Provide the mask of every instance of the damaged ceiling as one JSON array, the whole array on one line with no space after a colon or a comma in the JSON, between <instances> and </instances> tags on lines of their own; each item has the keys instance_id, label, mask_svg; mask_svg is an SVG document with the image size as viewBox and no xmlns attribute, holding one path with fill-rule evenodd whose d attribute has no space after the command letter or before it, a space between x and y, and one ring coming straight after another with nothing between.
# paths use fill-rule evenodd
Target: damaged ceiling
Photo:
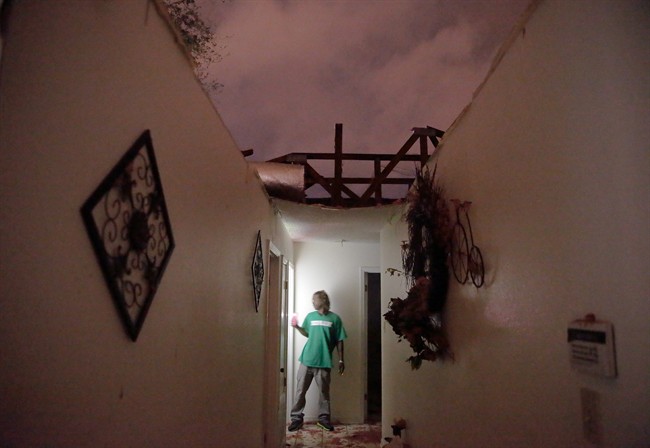
<instances>
[{"instance_id":1,"label":"damaged ceiling","mask_svg":"<svg viewBox=\"0 0 650 448\"><path fill-rule=\"evenodd\" d=\"M292 240L299 242L315 241L332 242L379 242L381 229L386 225L401 219L404 207L403 200L387 197L383 187L409 185L415 180L401 176L389 176L399 163L419 163L422 170L432 153L429 149L431 144L434 151L438 146L445 132L430 126L412 128L412 133L396 154L343 153L342 142L342 123L337 123L335 129L335 153L290 153L267 162L248 162L262 182L276 211L281 217ZM344 161L364 163L372 169L372 175L343 176ZM317 161L332 165L334 176L319 173L310 161ZM311 197L305 193L311 186L318 186L326 192L326 197ZM365 185L363 195L352 188L359 185ZM252 150L241 152L246 157L252 154ZM407 153L413 148L415 153Z\"/></svg>"},{"instance_id":2,"label":"damaged ceiling","mask_svg":"<svg viewBox=\"0 0 650 448\"><path fill-rule=\"evenodd\" d=\"M381 229L388 223L393 223L402 218L403 204L384 205L371 207L347 208L341 208L302 204L280 199L272 199L272 203L280 215L292 240L299 242L369 242L378 243Z\"/></svg>"}]
</instances>

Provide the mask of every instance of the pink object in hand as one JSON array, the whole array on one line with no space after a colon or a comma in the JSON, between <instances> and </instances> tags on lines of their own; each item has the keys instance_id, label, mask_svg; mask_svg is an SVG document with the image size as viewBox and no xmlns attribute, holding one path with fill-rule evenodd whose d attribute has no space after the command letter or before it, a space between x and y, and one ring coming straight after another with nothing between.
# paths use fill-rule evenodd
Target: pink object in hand
<instances>
[{"instance_id":1,"label":"pink object in hand","mask_svg":"<svg viewBox=\"0 0 650 448\"><path fill-rule=\"evenodd\" d=\"M291 321L291 326L294 327L298 326L298 318L297 314L293 314Z\"/></svg>"}]
</instances>

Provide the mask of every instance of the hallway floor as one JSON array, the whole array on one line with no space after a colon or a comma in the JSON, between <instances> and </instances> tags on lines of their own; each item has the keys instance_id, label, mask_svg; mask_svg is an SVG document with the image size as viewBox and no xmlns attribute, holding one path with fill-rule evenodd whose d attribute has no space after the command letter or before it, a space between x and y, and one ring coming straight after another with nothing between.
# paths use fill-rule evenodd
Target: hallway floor
<instances>
[{"instance_id":1,"label":"hallway floor","mask_svg":"<svg viewBox=\"0 0 650 448\"><path fill-rule=\"evenodd\" d=\"M294 448L336 448L340 447L359 448L380 448L381 439L381 424L335 425L335 430L330 432L319 428L315 423L310 423L306 422L302 428L295 432L286 432L286 446Z\"/></svg>"}]
</instances>

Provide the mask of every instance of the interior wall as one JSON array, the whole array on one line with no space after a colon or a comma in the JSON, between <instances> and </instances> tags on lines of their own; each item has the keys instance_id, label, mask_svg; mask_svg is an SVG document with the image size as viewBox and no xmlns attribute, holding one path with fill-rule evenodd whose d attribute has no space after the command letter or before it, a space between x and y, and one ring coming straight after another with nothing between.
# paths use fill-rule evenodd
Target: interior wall
<instances>
[{"instance_id":1,"label":"interior wall","mask_svg":"<svg viewBox=\"0 0 650 448\"><path fill-rule=\"evenodd\" d=\"M251 264L258 229L291 260L293 244L270 207L264 191L195 78L187 60L152 1L105 1L65 0L48 2L26 0L13 3L4 40L0 81L0 360L0 446L94 446L262 446L265 304L263 297L259 314L254 311ZM137 342L128 339L98 265L79 213L80 206L145 128L150 128L176 246Z\"/></svg>"},{"instance_id":2,"label":"interior wall","mask_svg":"<svg viewBox=\"0 0 650 448\"><path fill-rule=\"evenodd\" d=\"M332 420L348 423L362 423L364 418L364 407L363 396L365 388L365 360L361 357L365 352L363 334L365 330L363 303L363 269L379 266L379 243L325 242L295 242L294 247L296 290L295 310L301 323L306 315L313 310L311 299L314 291L325 290L331 298L331 310L342 318L348 337L345 343L345 358L346 370L342 377L336 371L338 360L335 350L334 357L335 367L332 372L331 395ZM318 416L318 402L317 389L314 384L308 393L305 420L316 420ZM298 359L306 341L301 335L294 334L294 358L293 375L297 371ZM287 405L291 407L291 400Z\"/></svg>"},{"instance_id":3,"label":"interior wall","mask_svg":"<svg viewBox=\"0 0 650 448\"><path fill-rule=\"evenodd\" d=\"M398 343L389 326L384 325L384 433L389 435L391 419L401 416L407 420L406 440L414 446L467 447L577 447L581 446L647 447L650 442L650 303L649 253L650 245L650 126L650 4L638 1L597 1L589 2L541 1L526 24L515 32L505 54L469 106L445 137L436 161L439 178L448 197L472 201L470 216L476 244L482 249L487 270L485 287L461 286L453 279L445 317L456 361L423 365L419 371L411 371L407 363L408 345ZM611 379L578 373L570 368L566 324L589 313L614 324L618 377ZM399 243L407 234L401 222L382 231L382 269L400 266ZM590 443L583 432L582 388L598 396L592 412ZM382 287L385 307L393 294L406 295L399 278L384 276Z\"/></svg>"}]
</instances>

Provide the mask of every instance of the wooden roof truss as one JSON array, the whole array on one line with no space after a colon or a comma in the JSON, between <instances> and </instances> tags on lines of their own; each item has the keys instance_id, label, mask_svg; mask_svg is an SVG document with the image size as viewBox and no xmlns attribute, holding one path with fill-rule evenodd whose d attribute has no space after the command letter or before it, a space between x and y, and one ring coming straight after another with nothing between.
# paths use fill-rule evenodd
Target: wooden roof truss
<instances>
[{"instance_id":1,"label":"wooden roof truss","mask_svg":"<svg viewBox=\"0 0 650 448\"><path fill-rule=\"evenodd\" d=\"M382 186L399 184L408 185L412 184L414 177L389 177L397 165L404 162L419 163L420 169L424 166L444 135L444 131L431 127L417 127L412 129L412 134L396 154L343 153L342 144L342 124L336 124L334 153L310 153L294 152L268 161L270 162L294 164L302 164L305 169L305 190L315 185L320 185L330 196L319 198L307 198L306 202L332 206L351 207L362 207L389 203L396 200L383 197ZM350 161L362 161L373 162L373 177L343 177L343 160ZM332 161L334 165L334 177L327 177L319 173L309 162L314 161ZM363 193L357 194L349 187L354 184L368 185ZM419 153L408 153L419 141ZM429 143L433 144L433 150L429 154ZM382 169L382 161L387 163Z\"/></svg>"}]
</instances>

